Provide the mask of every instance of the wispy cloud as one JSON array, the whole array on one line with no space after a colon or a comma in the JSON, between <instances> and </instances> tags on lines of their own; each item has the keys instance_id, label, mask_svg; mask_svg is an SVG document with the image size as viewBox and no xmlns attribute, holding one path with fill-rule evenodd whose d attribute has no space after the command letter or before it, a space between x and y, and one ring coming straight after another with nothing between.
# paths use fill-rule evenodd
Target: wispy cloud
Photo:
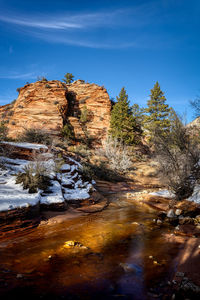
<instances>
[{"instance_id":1,"label":"wispy cloud","mask_svg":"<svg viewBox=\"0 0 200 300\"><path fill-rule=\"evenodd\" d=\"M76 29L96 27L106 27L110 25L117 24L116 20L117 21L128 11L120 9L112 12L91 13L79 14L71 14L67 13L63 15L64 14L52 15L44 15L39 17L31 16L27 17L21 16L10 16L0 15L0 21L6 23L13 24L25 27L30 27L42 29L50 29L59 30Z\"/></svg>"},{"instance_id":2,"label":"wispy cloud","mask_svg":"<svg viewBox=\"0 0 200 300\"><path fill-rule=\"evenodd\" d=\"M112 49L146 47L149 41L150 31L151 26L153 26L166 21L166 20L161 10L161 5L159 0L152 0L136 6L135 4L128 8L121 8L108 11L79 13L65 12L53 14L27 15L8 12L6 13L0 13L0 24L2 22L13 29L20 28L17 32L21 34L26 34L31 37L38 38L44 41L84 47ZM162 41L166 40L161 34L157 40L161 37ZM154 36L156 31L152 30Z\"/></svg>"},{"instance_id":3,"label":"wispy cloud","mask_svg":"<svg viewBox=\"0 0 200 300\"><path fill-rule=\"evenodd\" d=\"M34 73L11 73L13 74L8 74L0 75L0 79L23 79L21 80L28 79L34 79L38 76Z\"/></svg>"},{"instance_id":4,"label":"wispy cloud","mask_svg":"<svg viewBox=\"0 0 200 300\"><path fill-rule=\"evenodd\" d=\"M12 24L28 27L31 27L45 29L59 29L76 28L80 28L82 27L81 24L77 24L72 22L59 21L53 20L35 20L31 18L27 19L22 17L14 18L0 16L0 21Z\"/></svg>"},{"instance_id":5,"label":"wispy cloud","mask_svg":"<svg viewBox=\"0 0 200 300\"><path fill-rule=\"evenodd\" d=\"M110 35L109 30L120 28L126 26L131 21L133 12L129 9L118 9L113 11L103 12L84 13L74 14L67 13L63 14L33 16L29 16L2 14L0 12L0 21L6 24L12 28L20 27L20 32L28 35L48 42L92 48L120 48L133 47L135 43L127 41L117 41L116 42L112 32L112 37L106 39L104 35L99 36L99 32L95 32L100 28L106 28L107 30L106 35ZM139 22L135 21L138 27Z\"/></svg>"},{"instance_id":6,"label":"wispy cloud","mask_svg":"<svg viewBox=\"0 0 200 300\"><path fill-rule=\"evenodd\" d=\"M120 42L112 40L110 41L99 41L99 42L95 40L93 41L89 39L86 36L85 38L80 36L79 38L69 35L68 36L64 35L55 35L52 41L52 34L50 33L32 32L32 35L39 39L43 40L44 41L63 44L64 45L68 45L84 47L100 49L100 48L107 49L120 49L132 47L137 47L137 42Z\"/></svg>"}]
</instances>

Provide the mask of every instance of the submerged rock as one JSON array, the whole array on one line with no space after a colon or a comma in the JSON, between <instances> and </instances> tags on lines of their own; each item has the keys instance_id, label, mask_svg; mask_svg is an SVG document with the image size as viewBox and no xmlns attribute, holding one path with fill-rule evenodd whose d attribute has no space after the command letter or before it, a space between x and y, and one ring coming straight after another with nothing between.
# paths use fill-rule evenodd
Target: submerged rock
<instances>
[{"instance_id":1,"label":"submerged rock","mask_svg":"<svg viewBox=\"0 0 200 300\"><path fill-rule=\"evenodd\" d=\"M181 285L181 291L186 292L184 293L189 293L191 296L191 294L196 296L198 294L199 297L200 295L200 287L196 285L191 281L185 280L184 279Z\"/></svg>"},{"instance_id":2,"label":"submerged rock","mask_svg":"<svg viewBox=\"0 0 200 300\"><path fill-rule=\"evenodd\" d=\"M176 214L175 214L173 209L171 209L167 212L167 216L168 218L172 218L176 217Z\"/></svg>"},{"instance_id":3,"label":"submerged rock","mask_svg":"<svg viewBox=\"0 0 200 300\"><path fill-rule=\"evenodd\" d=\"M76 248L85 249L89 249L89 248L76 241L70 240L71 241L66 241L64 244L63 248Z\"/></svg>"},{"instance_id":4,"label":"submerged rock","mask_svg":"<svg viewBox=\"0 0 200 300\"><path fill-rule=\"evenodd\" d=\"M136 267L135 269L134 265L127 263L120 263L119 266L122 267L125 272L136 272Z\"/></svg>"},{"instance_id":5,"label":"submerged rock","mask_svg":"<svg viewBox=\"0 0 200 300\"><path fill-rule=\"evenodd\" d=\"M175 215L178 216L180 216L182 212L182 210L180 209L176 209L175 211Z\"/></svg>"},{"instance_id":6,"label":"submerged rock","mask_svg":"<svg viewBox=\"0 0 200 300\"><path fill-rule=\"evenodd\" d=\"M158 224L156 225L160 225L164 222L161 221L163 220L157 219L156 223Z\"/></svg>"}]
</instances>

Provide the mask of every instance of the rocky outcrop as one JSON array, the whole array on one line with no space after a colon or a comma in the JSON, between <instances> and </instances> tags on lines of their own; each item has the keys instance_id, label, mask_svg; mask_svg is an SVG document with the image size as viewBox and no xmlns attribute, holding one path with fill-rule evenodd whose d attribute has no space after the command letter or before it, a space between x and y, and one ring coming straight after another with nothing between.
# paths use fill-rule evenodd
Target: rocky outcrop
<instances>
[{"instance_id":1,"label":"rocky outcrop","mask_svg":"<svg viewBox=\"0 0 200 300\"><path fill-rule=\"evenodd\" d=\"M28 84L23 87L19 90L19 95L17 99L12 108L8 110L6 105L5 110L1 115L1 119L2 121L6 120L10 122L7 125L9 132L10 137L14 138L21 134L25 129L30 128L37 128L44 129L51 132L55 134L59 134L61 129L63 126L63 116L66 112L68 103L66 97L66 90L62 83L58 81L44 82L46 81L39 81L34 83Z\"/></svg>"},{"instance_id":2,"label":"rocky outcrop","mask_svg":"<svg viewBox=\"0 0 200 300\"><path fill-rule=\"evenodd\" d=\"M6 123L9 137L14 138L22 134L25 129L30 128L35 128L44 129L51 134L56 135L60 135L64 124L71 123L74 131L76 140L83 138L89 137L97 142L100 142L106 138L106 134L109 127L111 104L107 90L95 84L90 84L80 80L78 80L69 85L67 85L57 80L47 81L44 80L29 84L19 89L19 95L17 99L14 103L0 107L0 121ZM83 108L87 108L88 119L84 126L80 121L81 112Z\"/></svg>"},{"instance_id":3,"label":"rocky outcrop","mask_svg":"<svg viewBox=\"0 0 200 300\"><path fill-rule=\"evenodd\" d=\"M84 137L84 131L80 125L80 122L78 122L78 117L85 106L88 111L88 121L86 124L86 131L90 137L100 141L105 138L107 131L109 127L110 121L111 102L109 96L105 88L99 86L95 84L84 83L83 81L79 80L67 86L68 90L67 95L68 101L70 104L70 98L72 98L72 107L69 106L69 118L70 122L74 129L76 137L80 134L80 136Z\"/></svg>"},{"instance_id":4,"label":"rocky outcrop","mask_svg":"<svg viewBox=\"0 0 200 300\"><path fill-rule=\"evenodd\" d=\"M0 155L2 156L6 156L10 158L16 158L28 160L34 160L38 154L46 153L48 151L48 147L45 145L38 144L22 143L18 143L16 146L16 143L11 142L7 142L3 141L5 142L0 142Z\"/></svg>"}]
</instances>

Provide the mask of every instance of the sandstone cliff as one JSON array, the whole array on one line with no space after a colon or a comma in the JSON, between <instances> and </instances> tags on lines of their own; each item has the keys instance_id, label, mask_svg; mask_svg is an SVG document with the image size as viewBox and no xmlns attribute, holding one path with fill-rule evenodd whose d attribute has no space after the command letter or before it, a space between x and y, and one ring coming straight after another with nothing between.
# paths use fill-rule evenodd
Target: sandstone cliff
<instances>
[{"instance_id":1,"label":"sandstone cliff","mask_svg":"<svg viewBox=\"0 0 200 300\"><path fill-rule=\"evenodd\" d=\"M9 137L16 138L27 128L38 128L47 130L50 134L59 135L63 126L66 122L70 122L74 130L75 136L76 139L85 138L86 133L97 142L101 142L106 136L110 121L110 117L111 103L107 91L103 88L95 84L90 84L80 80L78 80L69 85L67 85L57 80L49 81L43 81L34 82L36 83L27 84L19 90L19 95L15 103L0 107L0 121L5 122L8 129L8 133ZM81 110L86 107L88 112L89 118L84 128L80 121Z\"/></svg>"}]
</instances>

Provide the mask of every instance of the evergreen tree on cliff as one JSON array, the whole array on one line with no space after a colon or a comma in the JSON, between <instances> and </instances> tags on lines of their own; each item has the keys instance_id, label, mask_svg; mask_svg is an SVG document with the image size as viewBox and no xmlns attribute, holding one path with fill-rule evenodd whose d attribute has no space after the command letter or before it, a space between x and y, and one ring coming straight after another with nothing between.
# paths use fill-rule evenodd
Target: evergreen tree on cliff
<instances>
[{"instance_id":1,"label":"evergreen tree on cliff","mask_svg":"<svg viewBox=\"0 0 200 300\"><path fill-rule=\"evenodd\" d=\"M62 80L67 84L69 84L73 82L74 81L74 77L71 73L67 73L63 76L66 77Z\"/></svg>"},{"instance_id":2,"label":"evergreen tree on cliff","mask_svg":"<svg viewBox=\"0 0 200 300\"><path fill-rule=\"evenodd\" d=\"M124 144L131 145L135 143L136 143L136 131L138 131L138 127L136 123L136 121L132 113L132 110L129 105L128 94L127 96L125 88L122 88L118 97L117 98L117 102L115 103L111 112L110 130L110 134L112 137L122 141Z\"/></svg>"},{"instance_id":3,"label":"evergreen tree on cliff","mask_svg":"<svg viewBox=\"0 0 200 300\"><path fill-rule=\"evenodd\" d=\"M162 91L158 82L156 82L156 83L151 91L150 98L147 103L147 107L144 112L148 114L144 116L144 128L148 131L150 135L154 135L155 133L164 134L170 129L170 114L171 110L167 104L166 103L166 99L163 92Z\"/></svg>"}]
</instances>

